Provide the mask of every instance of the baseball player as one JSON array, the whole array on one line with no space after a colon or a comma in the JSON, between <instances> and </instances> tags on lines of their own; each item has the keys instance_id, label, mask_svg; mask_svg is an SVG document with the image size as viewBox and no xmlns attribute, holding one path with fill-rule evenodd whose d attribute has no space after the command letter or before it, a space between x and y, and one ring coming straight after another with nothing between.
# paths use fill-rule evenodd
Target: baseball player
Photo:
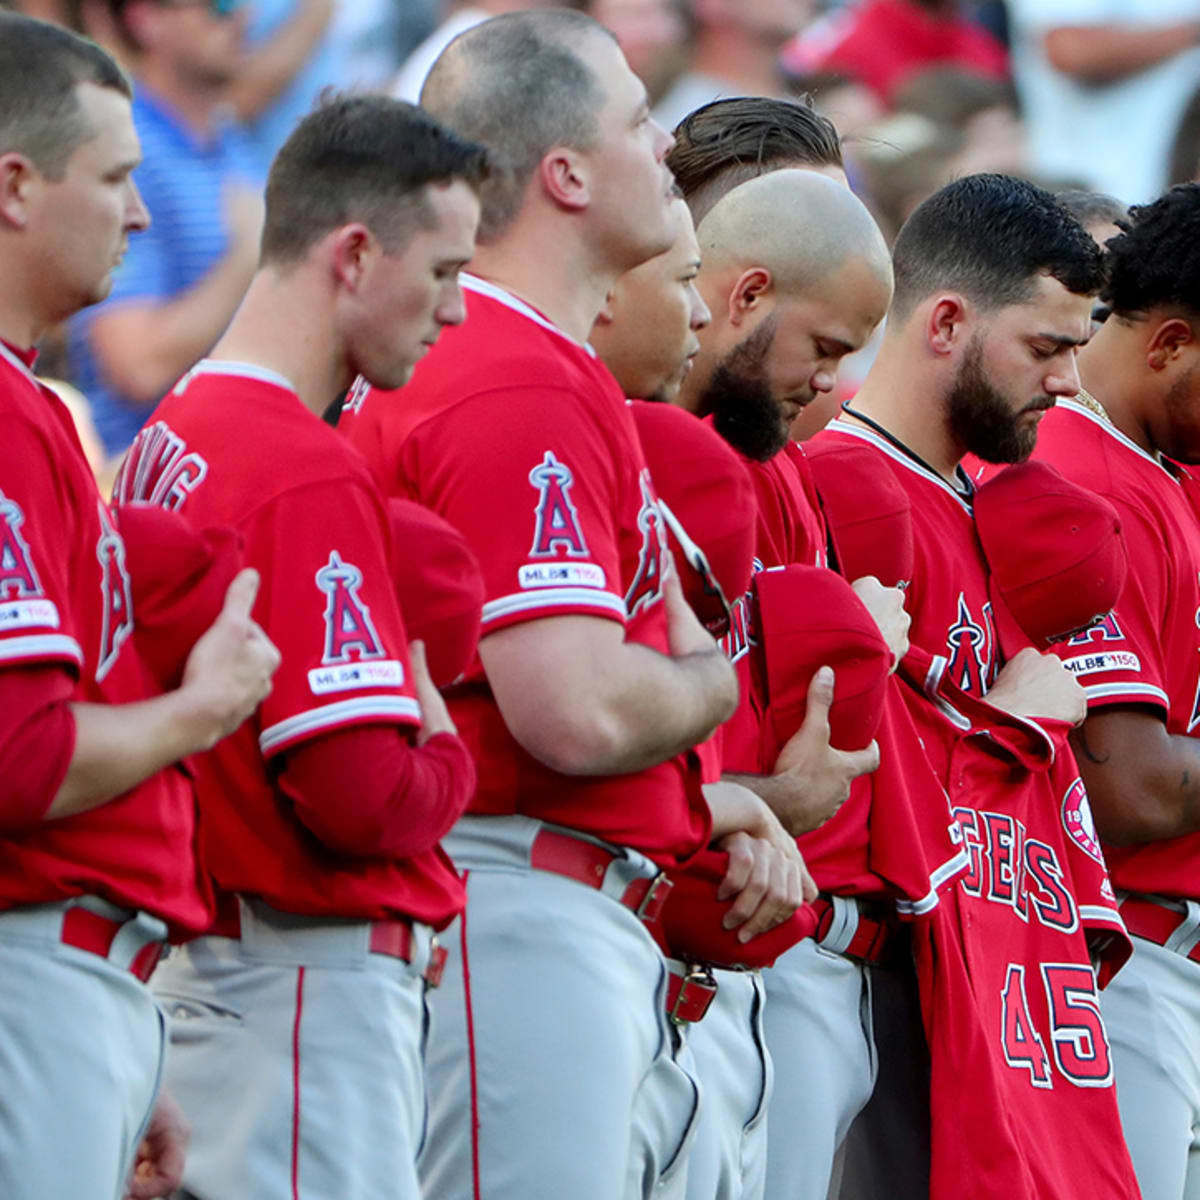
<instances>
[{"instance_id":1,"label":"baseball player","mask_svg":"<svg viewBox=\"0 0 1200 1200\"><path fill-rule=\"evenodd\" d=\"M446 846L467 876L468 910L456 933L457 961L432 1003L430 1135L421 1162L425 1195L604 1198L680 1194L697 1101L696 1083L677 1058L665 1008L667 967L645 924L663 902L659 874L709 843L730 851L744 939L788 916L798 898L792 859L766 839L764 811L747 793L709 804L677 756L709 737L733 709L737 686L724 656L687 606L666 560L662 519L625 398L585 341L618 276L668 248L674 239L670 178L662 160L671 140L649 117L645 93L607 33L579 13L547 11L494 18L458 38L437 63L422 94L422 105L512 166L488 184L474 274L466 279L467 320L420 363L399 405L374 392L346 407L341 424L387 478L390 489L427 503L463 532L482 564L486 590L478 665L451 698L451 709L480 763L480 786Z\"/></svg>"},{"instance_id":2,"label":"baseball player","mask_svg":"<svg viewBox=\"0 0 1200 1200\"><path fill-rule=\"evenodd\" d=\"M138 615L117 518L100 498L65 407L33 377L34 344L50 326L105 295L126 239L146 227L147 217L131 177L139 158L127 79L105 52L59 28L11 14L0 14L0 261L5 283L0 313L0 671L0 968L5 982L0 992L0 1193L15 1200L53 1195L110 1200L123 1195L143 1130L148 1131L132 1195L159 1195L177 1185L184 1130L165 1101L149 1126L163 1062L162 1018L145 983L169 935L201 929L209 916L194 856L194 796L188 772L170 765L222 738L267 693L278 656L248 617L258 583L252 572L238 575L216 624L185 657L180 685L164 694L137 648Z\"/></svg>"},{"instance_id":3,"label":"baseball player","mask_svg":"<svg viewBox=\"0 0 1200 1200\"><path fill-rule=\"evenodd\" d=\"M225 744L197 764L204 860L217 888L218 920L160 966L153 983L171 1023L170 1081L194 1130L184 1187L203 1199L418 1196L415 1161L424 1129L424 980L435 981L440 955L433 935L462 908L462 885L437 844L464 806L474 784L474 769L426 669L422 647L409 649L393 588L389 523L385 503L364 461L319 416L356 375L398 386L441 329L464 318L457 272L473 253L484 153L411 106L382 97L333 98L303 119L277 156L268 181L261 267L226 335L163 399L134 443L116 483L119 498L159 504L199 526L219 519L237 527L264 582L256 612L283 652L273 693Z\"/></svg>"},{"instance_id":4,"label":"baseball player","mask_svg":"<svg viewBox=\"0 0 1200 1200\"><path fill-rule=\"evenodd\" d=\"M1113 505L1119 514L1130 559L1128 581L1110 617L1055 648L1087 695L1088 716L1073 741L1134 949L1132 960L1103 993L1100 1002L1112 1046L1122 1121L1141 1187L1146 1200L1178 1200L1200 1194L1200 1068L1195 1051L1200 1042L1197 862L1200 850L1193 785L1200 690L1200 659L1197 629L1200 606L1200 546L1194 473L1185 465L1200 462L1200 439L1192 412L1200 296L1196 284L1195 234L1200 222L1200 187L1190 183L1131 213L1120 235L1108 242L1109 280L1102 295L1113 314L1079 358L1084 392L1059 404L1043 421L1035 454Z\"/></svg>"},{"instance_id":5,"label":"baseball player","mask_svg":"<svg viewBox=\"0 0 1200 1200\"><path fill-rule=\"evenodd\" d=\"M1020 800L1013 772L1054 758L1059 770L1070 772L1069 756L1054 731L1078 719L1079 693L1057 660L1027 646L1007 659L997 641L994 604L974 522L974 491L958 465L965 450L993 460L1015 460L1029 454L1042 410L1077 385L1073 352L1088 337L1090 293L1101 277L1094 243L1050 196L1029 184L999 176L973 176L945 188L913 214L893 249L897 290L881 354L848 415L815 439L834 459L851 448L874 450L876 471L888 469L912 500L914 567L909 593L914 651L902 666L912 716L964 828L973 865L955 895L979 902L961 921L1006 920L1009 939L947 932L943 912L937 919L948 946L965 945L971 986L992 1005L998 996L1010 1025L989 1030L1012 1073L1023 1084L1023 1107L1034 1113L1042 1092L1058 1087L1053 1106L1064 1105L1081 1125L1112 1129L1092 1101L1070 1104L1073 1089L1112 1089L1101 1073L1064 1069L1056 1080L1026 1066L1019 1049L1032 1041L1061 1050L1069 1043L1098 1063L1106 1055L1085 948L1057 946L1072 974L1065 985L1071 1003L1056 1005L1031 987L1042 979L1039 961L1052 937L1034 937L1022 896L1038 873L1030 867L1022 880L1004 874L1026 864L1015 857L1019 839L1027 846L1061 844L1057 809L1068 805L1065 794L1054 806ZM1109 1135L1067 1183L1053 1165L1035 1177L1034 1193L1128 1195L1120 1141ZM1045 1141L1056 1126L1048 1120L1024 1122L1014 1134L998 1129L994 1145L980 1146L974 1186L980 1195L1023 1184L983 1170L993 1150L1011 1137L1025 1163L1058 1162ZM1110 906L1089 913L1088 891L1073 884L1062 854L1051 855L1063 876L1060 899L1077 924L1107 939L1118 929ZM1086 825L1087 802L1072 773L1061 789L1070 793L1073 826ZM872 475L843 460L848 481L870 495ZM1000 779L988 784L988 760L999 754L1010 759ZM932 1094L935 1107L959 1102L947 1084ZM934 1112L934 1177L939 1177L939 1113ZM946 1132L957 1116L942 1112ZM991 236L1002 222L1010 237ZM949 691L964 698L947 706ZM983 869L992 882L980 891Z\"/></svg>"}]
</instances>

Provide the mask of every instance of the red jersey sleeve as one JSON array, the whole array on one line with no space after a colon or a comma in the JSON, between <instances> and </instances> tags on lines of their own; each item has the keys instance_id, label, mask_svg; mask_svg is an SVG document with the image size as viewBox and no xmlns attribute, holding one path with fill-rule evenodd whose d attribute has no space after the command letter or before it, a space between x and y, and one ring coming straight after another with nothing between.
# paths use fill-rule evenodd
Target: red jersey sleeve
<instances>
[{"instance_id":1,"label":"red jersey sleeve","mask_svg":"<svg viewBox=\"0 0 1200 1200\"><path fill-rule=\"evenodd\" d=\"M1098 624L1053 648L1087 693L1089 707L1136 703L1152 705L1166 718L1168 707L1167 672L1163 657L1163 634L1174 589L1172 578L1172 556L1155 526L1139 509L1110 494L1108 498L1118 510L1126 534L1129 568L1126 585L1114 610Z\"/></svg>"},{"instance_id":2,"label":"red jersey sleeve","mask_svg":"<svg viewBox=\"0 0 1200 1200\"><path fill-rule=\"evenodd\" d=\"M246 528L247 561L259 569L264 582L253 614L283 656L270 694L258 710L259 746L267 759L302 740L339 728L370 723L420 726L420 710L413 685L406 638L390 578L388 533L381 500L357 484L340 480L286 492L257 513Z\"/></svg>"},{"instance_id":3,"label":"red jersey sleeve","mask_svg":"<svg viewBox=\"0 0 1200 1200\"><path fill-rule=\"evenodd\" d=\"M0 467L0 669L32 663L67 663L78 670L85 662L80 633L72 624L71 583L68 569L70 528L64 526L64 515L73 512L73 500L62 491L61 478L50 447L38 431L21 420L10 418L4 423L5 452Z\"/></svg>"},{"instance_id":4,"label":"red jersey sleeve","mask_svg":"<svg viewBox=\"0 0 1200 1200\"><path fill-rule=\"evenodd\" d=\"M419 497L457 527L479 556L485 587L481 636L524 621L560 615L584 615L626 621L617 517L624 504L615 472L614 448L581 397L568 389L516 388L489 392L456 405L415 430L402 448L401 467Z\"/></svg>"}]
</instances>

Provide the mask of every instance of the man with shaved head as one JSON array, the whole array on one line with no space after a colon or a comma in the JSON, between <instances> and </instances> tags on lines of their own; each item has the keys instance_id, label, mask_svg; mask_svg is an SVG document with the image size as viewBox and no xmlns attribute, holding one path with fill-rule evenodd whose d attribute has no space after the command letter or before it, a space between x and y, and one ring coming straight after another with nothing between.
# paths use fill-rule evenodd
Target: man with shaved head
<instances>
[{"instance_id":1,"label":"man with shaved head","mask_svg":"<svg viewBox=\"0 0 1200 1200\"><path fill-rule=\"evenodd\" d=\"M420 1167L426 1196L593 1200L666 1195L681 1187L698 1097L695 1081L676 1059L665 1007L666 964L649 931L666 893L660 875L709 843L731 854L730 891L738 896L741 932L751 938L792 914L794 873L782 872L769 811L749 792L706 801L688 771L684 752L708 738L735 706L736 678L716 644L691 612L667 563L661 513L625 398L586 340L618 277L669 248L676 236L672 181L663 161L671 139L650 119L646 95L609 33L580 13L550 10L497 16L450 44L428 78L421 103L447 126L487 147L494 172L484 187L480 238L466 290L467 321L430 351L398 397L356 389L342 423L393 490L434 508L462 532L479 558L487 587L478 660L449 700L451 714L478 761L480 783L471 806L444 844L467 877L468 915L455 932L452 965L431 1003L430 1131Z\"/></svg>"}]
</instances>

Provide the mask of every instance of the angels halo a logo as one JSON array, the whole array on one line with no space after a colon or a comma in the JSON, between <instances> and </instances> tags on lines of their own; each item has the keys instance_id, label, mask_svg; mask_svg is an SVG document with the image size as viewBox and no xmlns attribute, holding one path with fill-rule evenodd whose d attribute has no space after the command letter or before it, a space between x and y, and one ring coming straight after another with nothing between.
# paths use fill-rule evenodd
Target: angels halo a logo
<instances>
[{"instance_id":1,"label":"angels halo a logo","mask_svg":"<svg viewBox=\"0 0 1200 1200\"><path fill-rule=\"evenodd\" d=\"M1100 865L1104 865L1103 853L1093 819L1089 801L1081 778L1076 778L1063 797L1062 810L1062 819L1065 830L1075 844Z\"/></svg>"}]
</instances>

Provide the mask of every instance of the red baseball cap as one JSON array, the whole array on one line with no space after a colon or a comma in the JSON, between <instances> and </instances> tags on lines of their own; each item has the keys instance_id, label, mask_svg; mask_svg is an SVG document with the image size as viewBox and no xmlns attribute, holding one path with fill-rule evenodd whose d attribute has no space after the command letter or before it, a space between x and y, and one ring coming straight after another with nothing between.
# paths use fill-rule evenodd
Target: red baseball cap
<instances>
[{"instance_id":1,"label":"red baseball cap","mask_svg":"<svg viewBox=\"0 0 1200 1200\"><path fill-rule=\"evenodd\" d=\"M1019 633L1004 626L1010 617L1029 640L1042 649L1095 623L1113 608L1124 586L1128 565L1119 516L1110 502L1064 478L1055 468L1042 461L1029 461L1007 467L976 490L974 512L979 539L991 570L993 601L1003 641L1020 646Z\"/></svg>"},{"instance_id":2,"label":"red baseball cap","mask_svg":"<svg viewBox=\"0 0 1200 1200\"><path fill-rule=\"evenodd\" d=\"M484 586L478 561L462 535L438 514L416 502L390 498L388 508L392 534L393 580L408 638L424 640L431 679L440 688L449 686L467 670L473 660L478 644L484 594Z\"/></svg>"},{"instance_id":3,"label":"red baseball cap","mask_svg":"<svg viewBox=\"0 0 1200 1200\"><path fill-rule=\"evenodd\" d=\"M729 606L749 589L755 543L756 503L749 473L731 449L705 422L672 404L637 401L630 405L656 492L662 502L675 562L686 599L702 622L718 636L728 629Z\"/></svg>"},{"instance_id":4,"label":"red baseball cap","mask_svg":"<svg viewBox=\"0 0 1200 1200\"><path fill-rule=\"evenodd\" d=\"M760 572L755 577L761 645L766 672L770 720L764 723L761 762L773 762L785 743L804 721L810 678L825 664L835 671L834 698L829 715L831 744L842 750L858 750L869 744L879 727L893 655L878 627L845 579L828 569L794 564L783 569Z\"/></svg>"},{"instance_id":5,"label":"red baseball cap","mask_svg":"<svg viewBox=\"0 0 1200 1200\"><path fill-rule=\"evenodd\" d=\"M728 868L729 854L709 848L699 852L682 868L669 872L673 884L661 911L660 920L668 954L682 959L722 966L760 967L772 965L781 954L816 931L817 919L810 905L803 905L786 921L743 944L737 938L738 930L725 930L722 923L734 900L717 900L717 894Z\"/></svg>"},{"instance_id":6,"label":"red baseball cap","mask_svg":"<svg viewBox=\"0 0 1200 1200\"><path fill-rule=\"evenodd\" d=\"M227 589L243 563L241 535L234 529L220 526L196 531L177 513L147 504L116 505L113 511L125 549L125 562L131 581L131 597L135 620L133 638L137 651L165 691L177 688L192 646L221 613Z\"/></svg>"},{"instance_id":7,"label":"red baseball cap","mask_svg":"<svg viewBox=\"0 0 1200 1200\"><path fill-rule=\"evenodd\" d=\"M839 572L849 581L873 574L887 587L911 580L915 567L910 498L889 467L874 449L833 439L806 442L804 449L824 513Z\"/></svg>"}]
</instances>

